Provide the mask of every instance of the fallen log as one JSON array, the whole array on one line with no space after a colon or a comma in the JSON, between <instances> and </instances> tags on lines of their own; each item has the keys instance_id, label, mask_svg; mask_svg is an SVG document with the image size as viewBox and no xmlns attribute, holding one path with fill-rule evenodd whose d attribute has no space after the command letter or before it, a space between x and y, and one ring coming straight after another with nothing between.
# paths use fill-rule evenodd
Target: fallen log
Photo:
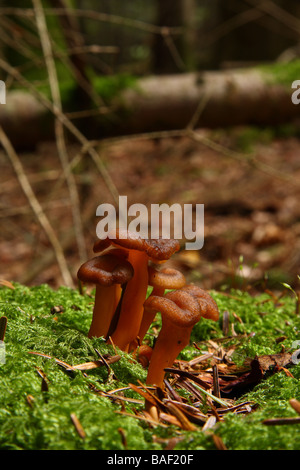
<instances>
[{"instance_id":1,"label":"fallen log","mask_svg":"<svg viewBox=\"0 0 300 470\"><path fill-rule=\"evenodd\" d=\"M8 92L6 98L6 104L0 104L0 124L14 146L19 149L25 149L34 147L38 142L53 138L54 134L54 130L53 117L38 100L27 91L18 90Z\"/></svg>"},{"instance_id":2,"label":"fallen log","mask_svg":"<svg viewBox=\"0 0 300 470\"><path fill-rule=\"evenodd\" d=\"M241 125L269 126L282 124L299 117L300 106L293 104L292 99L293 90L291 85L275 83L273 73L251 68L247 69L183 74L164 76L151 76L138 79L132 87L121 91L111 100L111 112L84 119L84 125L89 131L88 137L96 139L119 135L167 130L184 129L192 122L194 127L214 128ZM9 91L5 105L0 105L0 124L16 147L32 145L39 141L53 137L53 118L38 100L26 91Z\"/></svg>"},{"instance_id":3,"label":"fallen log","mask_svg":"<svg viewBox=\"0 0 300 470\"><path fill-rule=\"evenodd\" d=\"M244 69L237 70L197 73L143 78L137 84L136 88L124 91L122 95L123 109L127 112L126 119L119 121L119 130L123 133L153 131L185 128L195 117L194 126L212 128L240 125L272 125L284 123L299 116L300 108L293 104L291 98L293 91L290 86L274 83L274 77L258 69ZM201 111L197 117L197 110Z\"/></svg>"}]
</instances>

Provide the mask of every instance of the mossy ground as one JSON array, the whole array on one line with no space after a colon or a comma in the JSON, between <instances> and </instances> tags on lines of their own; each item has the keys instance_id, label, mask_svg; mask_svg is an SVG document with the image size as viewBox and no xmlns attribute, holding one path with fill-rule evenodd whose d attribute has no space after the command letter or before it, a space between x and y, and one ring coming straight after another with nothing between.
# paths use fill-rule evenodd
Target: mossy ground
<instances>
[{"instance_id":1,"label":"mossy ground","mask_svg":"<svg viewBox=\"0 0 300 470\"><path fill-rule=\"evenodd\" d=\"M87 333L92 316L93 297L74 290L62 287L55 291L44 285L30 288L15 284L13 289L0 286L0 316L6 316L8 320L5 338L6 362L0 365L0 449L51 450L79 450L83 449L118 450L126 449L131 450L161 450L164 446L152 438L168 439L181 434L175 450L215 449L211 432L221 437L227 449L300 449L299 425L267 426L262 423L264 419L295 416L295 412L288 403L290 398L300 399L300 366L296 364L290 368L291 376L282 371L268 377L239 400L252 400L259 405L257 409L248 415L230 414L211 431L205 432L201 429L191 432L179 430L173 426L150 428L148 424L140 420L116 413L122 409L122 405L100 395L93 388L108 391L146 380L146 371L128 355L122 354L122 359L111 365L115 377L109 377L107 369L102 367L86 372L67 372L55 362L54 358L74 365L98 359L96 352L115 354L112 348L106 345L102 339L87 339ZM204 319L194 329L191 340L202 345L210 338L214 339L222 337L222 314L225 310L229 312L239 343L234 358L238 364L256 355L280 353L283 344L286 350L291 350L293 342L299 339L300 319L295 313L295 299L288 294L277 302L269 295L254 297L245 292L235 291L229 296L220 292L213 294L218 303L221 314L218 324ZM85 439L79 436L71 419L72 412L77 416L85 432ZM133 409L143 409L143 404L124 402L123 410L133 413ZM189 346L182 354L182 358L191 358L196 350ZM42 380L40 370L46 376L47 390L42 390ZM63 306L62 313L52 313L53 306ZM30 350L48 355L53 359L30 354ZM126 397L142 398L130 389ZM284 335L286 339L279 343L275 339Z\"/></svg>"}]
</instances>

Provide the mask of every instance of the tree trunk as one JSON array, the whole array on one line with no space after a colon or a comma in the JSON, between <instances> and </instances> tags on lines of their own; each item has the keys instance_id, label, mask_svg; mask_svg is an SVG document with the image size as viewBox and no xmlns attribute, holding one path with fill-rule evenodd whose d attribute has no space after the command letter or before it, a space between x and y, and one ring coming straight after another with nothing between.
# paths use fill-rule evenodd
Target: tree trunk
<instances>
[{"instance_id":1,"label":"tree trunk","mask_svg":"<svg viewBox=\"0 0 300 470\"><path fill-rule=\"evenodd\" d=\"M70 59L74 67L75 72L78 78L78 83L80 84L82 80L89 82L89 80L86 72L87 62L83 52L79 50L84 47L84 41L80 31L78 22L76 17L69 14L65 0L50 0L50 5L54 8L65 10L65 14L60 16L59 17L61 28L66 44L67 48L71 51L70 55Z\"/></svg>"},{"instance_id":2,"label":"tree trunk","mask_svg":"<svg viewBox=\"0 0 300 470\"><path fill-rule=\"evenodd\" d=\"M184 9L183 4L183 0L156 0L157 17L156 24L165 30L166 34L158 35L154 36L153 49L153 70L155 74L177 73L182 71L183 65L182 59L184 52L184 38L182 33L175 37L168 36L168 28L173 27L178 27L183 26L183 13Z\"/></svg>"}]
</instances>

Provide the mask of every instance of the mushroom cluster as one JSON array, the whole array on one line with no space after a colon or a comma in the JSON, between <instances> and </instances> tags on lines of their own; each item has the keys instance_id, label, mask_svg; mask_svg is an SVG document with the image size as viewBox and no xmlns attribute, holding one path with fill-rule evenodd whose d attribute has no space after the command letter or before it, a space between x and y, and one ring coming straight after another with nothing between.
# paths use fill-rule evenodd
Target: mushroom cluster
<instances>
[{"instance_id":1,"label":"mushroom cluster","mask_svg":"<svg viewBox=\"0 0 300 470\"><path fill-rule=\"evenodd\" d=\"M104 337L106 341L127 352L135 351L137 347L144 348L142 342L157 313L161 313L162 325L153 350L146 346L149 365L147 383L163 388L164 369L171 366L182 349L188 344L193 326L203 317L217 320L219 314L217 305L207 292L194 285L186 285L186 279L179 270L168 268L160 268L161 263L166 262L180 248L179 241L171 239L144 239L135 234L126 231L116 230L105 238L97 241L92 249L97 255L79 268L77 275L80 281L96 284L96 291L92 322L88 333L89 337ZM151 294L147 299L148 286L153 286Z\"/></svg>"},{"instance_id":2,"label":"mushroom cluster","mask_svg":"<svg viewBox=\"0 0 300 470\"><path fill-rule=\"evenodd\" d=\"M122 350L128 352L137 347L139 334L145 334L151 323L145 328L146 318L142 323L144 311L144 303L146 299L149 282L149 262L159 264L168 260L180 247L179 242L175 240L159 239L144 239L133 233L117 230L103 239L99 240L94 244L93 251L98 255L85 263L79 268L77 275L80 281L90 283L96 283L96 292L92 323L89 333L89 337L98 337L103 336L106 340L111 342ZM171 288L166 284L166 288Z\"/></svg>"}]
</instances>

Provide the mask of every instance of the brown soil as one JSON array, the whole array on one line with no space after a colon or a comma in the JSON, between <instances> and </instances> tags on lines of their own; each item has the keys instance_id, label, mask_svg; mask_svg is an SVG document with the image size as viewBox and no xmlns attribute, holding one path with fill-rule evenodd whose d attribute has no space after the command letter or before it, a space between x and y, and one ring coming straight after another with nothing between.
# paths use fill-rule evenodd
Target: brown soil
<instances>
[{"instance_id":1,"label":"brown soil","mask_svg":"<svg viewBox=\"0 0 300 470\"><path fill-rule=\"evenodd\" d=\"M138 202L148 206L154 203L205 204L205 236L204 247L199 251L180 251L169 263L183 270L189 282L196 282L205 288L233 287L255 285L259 288L280 288L283 281L299 289L298 276L300 272L300 143L298 138L290 137L285 139L274 139L267 143L256 143L252 154L255 158L254 164L247 160L247 156L223 152L186 138L169 138L157 140L127 140L102 146L100 155L120 194L128 197L128 205ZM46 283L56 288L63 283L53 251L46 234L41 228L31 209L5 153L0 152L1 232L0 258L1 266L0 278L30 285ZM65 249L65 255L75 283L77 270L80 264L78 249L74 235L74 225L68 190L63 179L55 142L40 144L34 151L20 154L24 170L35 192ZM76 179L80 193L80 212L84 225L87 255L92 256L91 248L96 238L96 207L103 203L113 203L113 199L93 162L86 157L75 168ZM236 133L218 135L202 132L206 137L215 139L226 148L234 148L236 141ZM75 157L80 149L72 143L69 147L70 158Z\"/></svg>"}]
</instances>

